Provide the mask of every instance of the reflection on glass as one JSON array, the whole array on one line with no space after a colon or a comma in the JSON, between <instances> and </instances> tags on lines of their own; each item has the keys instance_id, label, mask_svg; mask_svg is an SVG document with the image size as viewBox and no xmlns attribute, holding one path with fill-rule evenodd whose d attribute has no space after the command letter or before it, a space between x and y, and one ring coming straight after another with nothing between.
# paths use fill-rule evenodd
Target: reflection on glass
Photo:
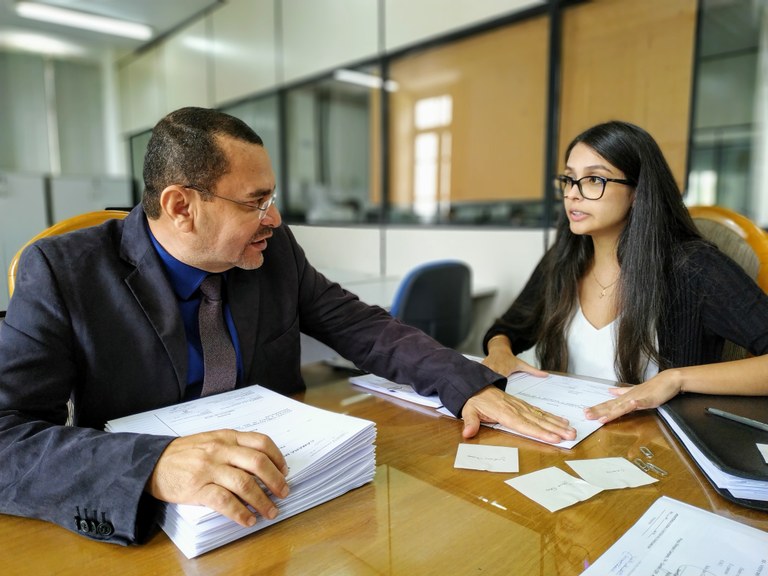
<instances>
[{"instance_id":1,"label":"reflection on glass","mask_svg":"<svg viewBox=\"0 0 768 576\"><path fill-rule=\"evenodd\" d=\"M544 16L535 18L392 59L390 74L398 89L389 93L389 215L392 222L435 224L456 224L541 225L543 213L543 181L546 104L546 82L548 21Z\"/></svg>"},{"instance_id":2,"label":"reflection on glass","mask_svg":"<svg viewBox=\"0 0 768 576\"><path fill-rule=\"evenodd\" d=\"M450 202L451 135L450 127L452 118L452 98L449 94L435 97L418 100L414 107L414 126L416 130L414 146L415 153L414 164L414 197L413 210L418 220L424 223L437 222L449 218Z\"/></svg>"},{"instance_id":3,"label":"reflection on glass","mask_svg":"<svg viewBox=\"0 0 768 576\"><path fill-rule=\"evenodd\" d=\"M337 70L332 77L291 89L286 93L286 111L289 189L283 211L289 220L316 224L351 223L378 221L379 202L372 201L371 150L372 133L371 126L378 121L378 116L372 113L372 100L378 97L382 81L374 68L356 70ZM394 85L388 84L387 89L396 89Z\"/></svg>"},{"instance_id":4,"label":"reflection on glass","mask_svg":"<svg viewBox=\"0 0 768 576\"><path fill-rule=\"evenodd\" d=\"M691 159L686 200L687 205L720 205L734 210L760 222L766 218L759 197L759 154L754 154L768 139L759 119L756 95L767 79L760 75L761 65L759 55L761 41L768 47L768 14L763 13L768 8L750 0L704 0L701 4L701 30L694 97L695 114L690 155Z\"/></svg>"}]
</instances>

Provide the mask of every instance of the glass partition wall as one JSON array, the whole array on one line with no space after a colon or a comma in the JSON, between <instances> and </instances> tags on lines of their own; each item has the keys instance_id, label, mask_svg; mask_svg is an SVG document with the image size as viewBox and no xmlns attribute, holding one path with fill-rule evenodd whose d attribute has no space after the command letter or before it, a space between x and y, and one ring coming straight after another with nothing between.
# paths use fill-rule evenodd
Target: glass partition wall
<instances>
[{"instance_id":1,"label":"glass partition wall","mask_svg":"<svg viewBox=\"0 0 768 576\"><path fill-rule=\"evenodd\" d=\"M522 225L540 225L543 209L543 175L546 131L548 19L542 15L454 42L410 53L392 60L389 75L396 89L389 93L390 221L427 224Z\"/></svg>"},{"instance_id":2,"label":"glass partition wall","mask_svg":"<svg viewBox=\"0 0 768 576\"><path fill-rule=\"evenodd\" d=\"M378 96L382 81L376 66L354 69L338 69L332 76L289 89L285 93L285 126L288 175L287 182L287 202L282 207L289 219L314 224L355 223L378 221L380 204L371 197L371 126L378 118L372 111L372 100Z\"/></svg>"},{"instance_id":3,"label":"glass partition wall","mask_svg":"<svg viewBox=\"0 0 768 576\"><path fill-rule=\"evenodd\" d=\"M760 214L759 200L761 195L758 175L764 168L765 159L758 152L766 141L766 128L759 93L763 93L762 106L765 106L765 86L768 82L768 67L761 63L760 47L768 51L768 20L765 3L752 0L702 0L694 102L695 113L691 134L691 158L687 202L691 204L722 205L768 225Z\"/></svg>"},{"instance_id":4,"label":"glass partition wall","mask_svg":"<svg viewBox=\"0 0 768 576\"><path fill-rule=\"evenodd\" d=\"M757 94L768 94L768 66L768 19L764 3L751 0L594 0L586 2L559 2L388 54L373 61L337 70L223 108L246 121L265 139L278 179L285 221L324 225L367 224L494 226L505 227L546 226L559 209L549 189L552 175L562 168L564 147L580 131L598 122L621 118L646 128L659 142L689 203L725 204L765 225L768 220L768 200L761 201L760 169L768 162L765 121L768 109ZM147 134L140 134L132 144L135 177L142 182L137 162ZM557 165L546 169L553 156Z\"/></svg>"}]
</instances>

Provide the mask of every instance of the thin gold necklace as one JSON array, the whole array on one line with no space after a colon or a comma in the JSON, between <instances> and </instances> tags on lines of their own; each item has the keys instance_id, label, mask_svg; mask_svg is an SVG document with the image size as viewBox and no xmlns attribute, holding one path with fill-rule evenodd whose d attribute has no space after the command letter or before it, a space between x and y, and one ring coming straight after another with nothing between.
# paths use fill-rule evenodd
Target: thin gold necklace
<instances>
[{"instance_id":1,"label":"thin gold necklace","mask_svg":"<svg viewBox=\"0 0 768 576\"><path fill-rule=\"evenodd\" d=\"M619 279L618 274L614 281L607 285L601 284L596 275L593 268L592 275L595 281L601 288L601 292L599 297L602 299L606 295L606 291L614 285L616 284Z\"/></svg>"}]
</instances>

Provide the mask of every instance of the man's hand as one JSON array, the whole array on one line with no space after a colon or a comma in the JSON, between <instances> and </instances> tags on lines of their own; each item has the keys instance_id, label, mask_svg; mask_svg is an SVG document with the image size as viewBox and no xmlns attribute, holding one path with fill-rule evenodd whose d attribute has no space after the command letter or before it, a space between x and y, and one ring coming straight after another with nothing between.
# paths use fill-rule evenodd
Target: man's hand
<instances>
[{"instance_id":1,"label":"man's hand","mask_svg":"<svg viewBox=\"0 0 768 576\"><path fill-rule=\"evenodd\" d=\"M569 426L566 419L540 410L512 396L493 386L488 386L471 397L465 404L461 414L464 421L463 438L471 438L477 434L482 422L497 423L521 433L551 443L558 443L563 440L573 440L576 436L576 430Z\"/></svg>"},{"instance_id":2,"label":"man's hand","mask_svg":"<svg viewBox=\"0 0 768 576\"><path fill-rule=\"evenodd\" d=\"M263 434L228 430L219 430L179 438L172 441L161 455L147 484L145 490L154 497L165 502L201 505L209 507L245 527L254 526L257 517L245 506L249 505L265 518L274 519L279 513L271 499L262 490L257 480L261 481L271 493L280 498L287 497L289 490L285 477L288 471L285 459L271 439Z\"/></svg>"}]
</instances>

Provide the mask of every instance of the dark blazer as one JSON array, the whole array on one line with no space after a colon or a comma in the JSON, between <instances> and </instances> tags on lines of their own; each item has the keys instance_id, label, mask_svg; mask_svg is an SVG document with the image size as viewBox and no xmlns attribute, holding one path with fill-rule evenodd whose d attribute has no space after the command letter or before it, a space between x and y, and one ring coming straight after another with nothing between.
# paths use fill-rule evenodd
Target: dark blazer
<instances>
[{"instance_id":1,"label":"dark blazer","mask_svg":"<svg viewBox=\"0 0 768 576\"><path fill-rule=\"evenodd\" d=\"M105 421L182 401L187 377L187 346L181 316L162 263L151 243L140 205L124 220L111 220L102 225L39 241L23 253L14 292L0 336L0 512L48 520L92 537L125 544L141 540L155 515L158 503L142 491L170 437L103 433ZM327 344L365 370L411 385L424 394L437 392L448 409L458 415L469 396L488 385L501 383L499 375L395 320L383 309L366 305L312 268L286 225L273 231L262 268L251 271L232 269L227 276L227 296L240 344L245 378L242 385L260 384L287 395L305 389L300 370L300 330ZM74 426L64 426L70 396L74 402Z\"/></svg>"}]
</instances>

